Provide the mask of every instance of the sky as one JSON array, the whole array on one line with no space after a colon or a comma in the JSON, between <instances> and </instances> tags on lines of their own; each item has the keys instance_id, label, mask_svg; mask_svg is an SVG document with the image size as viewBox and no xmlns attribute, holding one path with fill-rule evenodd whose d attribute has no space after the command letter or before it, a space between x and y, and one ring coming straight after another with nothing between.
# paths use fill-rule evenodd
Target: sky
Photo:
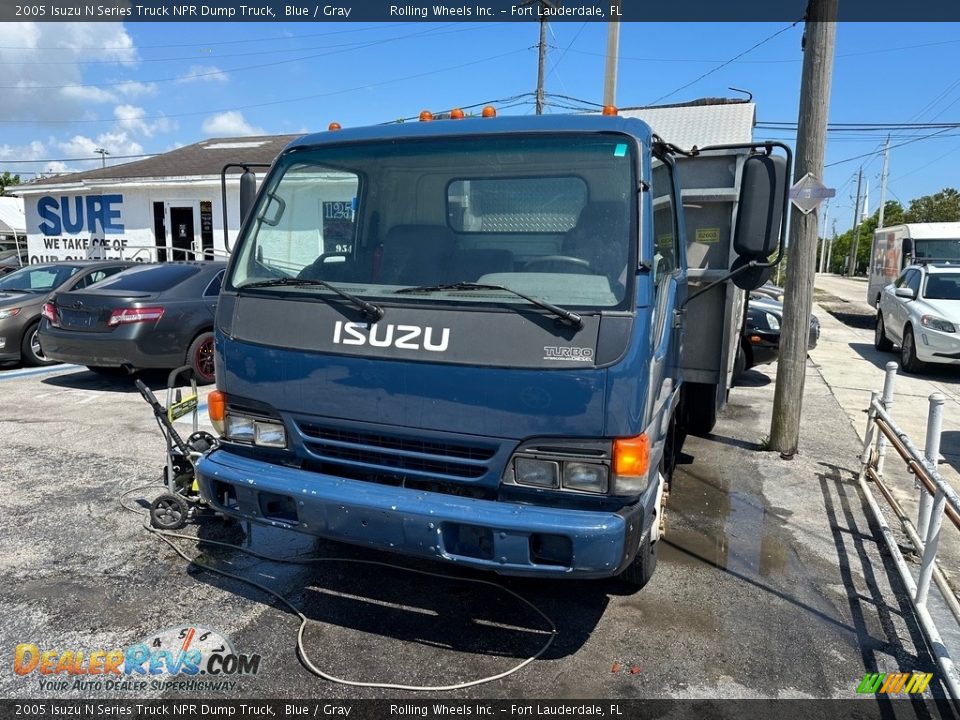
<instances>
[{"instance_id":1,"label":"sky","mask_svg":"<svg viewBox=\"0 0 960 720\"><path fill-rule=\"evenodd\" d=\"M0 169L32 179L39 172L60 172L100 166L102 148L108 164L130 161L126 156L163 152L212 137L321 131L332 121L353 127L415 117L423 108L437 111L492 102L502 114L532 114L537 72L538 23L223 23L0 23ZM857 172L862 165L870 213L878 207L883 142L891 134L888 197L907 205L910 199L960 185L960 28L957 24L842 23L838 24L829 123L954 123L954 127L829 132L824 183L838 191L828 210L828 227L842 232L853 224ZM777 23L622 23L616 104L621 107L680 102L703 97L745 97L743 90L753 94L759 124L754 137L795 141L794 131L767 123L797 123L803 24ZM546 112L561 113L602 101L607 24L600 22L553 22L548 25Z\"/></svg>"}]
</instances>

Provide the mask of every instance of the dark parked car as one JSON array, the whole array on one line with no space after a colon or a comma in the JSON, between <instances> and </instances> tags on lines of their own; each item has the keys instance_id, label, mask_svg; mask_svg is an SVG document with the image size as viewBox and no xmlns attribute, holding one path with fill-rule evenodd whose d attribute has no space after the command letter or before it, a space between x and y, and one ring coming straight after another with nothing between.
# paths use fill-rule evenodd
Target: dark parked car
<instances>
[{"instance_id":1,"label":"dark parked car","mask_svg":"<svg viewBox=\"0 0 960 720\"><path fill-rule=\"evenodd\" d=\"M211 383L214 379L213 340L214 313L225 268L224 262L170 262L133 268L93 288L81 292L59 293L44 307L44 320L40 332L40 341L49 358L86 365L95 372L105 373L157 368L170 369L186 364L192 367L199 383Z\"/></svg>"},{"instance_id":2,"label":"dark parked car","mask_svg":"<svg viewBox=\"0 0 960 720\"><path fill-rule=\"evenodd\" d=\"M84 288L130 267L133 262L114 260L110 261L73 261L29 266L15 271L0 278L0 364L23 362L27 365L38 366L50 364L58 361L46 357L38 340L38 330L43 306L52 293Z\"/></svg>"},{"instance_id":3,"label":"dark parked car","mask_svg":"<svg viewBox=\"0 0 960 720\"><path fill-rule=\"evenodd\" d=\"M754 366L773 362L778 359L781 326L783 321L782 306L773 302L756 302L751 300L747 309L747 317L741 340L741 346L734 372L735 377L744 371ZM808 350L816 347L820 333L820 322L816 316L811 315L808 339Z\"/></svg>"},{"instance_id":4,"label":"dark parked car","mask_svg":"<svg viewBox=\"0 0 960 720\"><path fill-rule=\"evenodd\" d=\"M25 248L16 249L16 248L0 250L0 276L10 273L26 265L27 263L27 254Z\"/></svg>"}]
</instances>

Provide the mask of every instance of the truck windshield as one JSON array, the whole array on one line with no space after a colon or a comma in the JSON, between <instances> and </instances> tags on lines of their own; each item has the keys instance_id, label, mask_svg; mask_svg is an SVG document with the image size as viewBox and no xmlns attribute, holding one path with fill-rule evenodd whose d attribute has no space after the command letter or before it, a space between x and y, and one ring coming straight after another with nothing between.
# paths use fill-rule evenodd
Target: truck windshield
<instances>
[{"instance_id":1,"label":"truck windshield","mask_svg":"<svg viewBox=\"0 0 960 720\"><path fill-rule=\"evenodd\" d=\"M403 289L474 283L507 288L567 308L618 308L626 305L637 261L635 155L631 139L618 134L583 134L462 137L357 143L297 150L282 157L258 200L249 230L240 242L227 288L238 289L258 283L258 292L328 294L332 291L319 284L268 283L272 279L293 278L323 281L359 297L375 297L379 303L526 303L519 295L490 288L437 290L427 293L403 293Z\"/></svg>"}]
</instances>

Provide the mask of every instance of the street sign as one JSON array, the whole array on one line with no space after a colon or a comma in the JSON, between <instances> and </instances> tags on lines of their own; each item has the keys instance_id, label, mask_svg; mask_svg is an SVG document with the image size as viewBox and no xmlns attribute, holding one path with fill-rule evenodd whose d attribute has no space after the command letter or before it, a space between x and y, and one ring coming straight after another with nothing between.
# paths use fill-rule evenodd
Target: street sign
<instances>
[{"instance_id":1,"label":"street sign","mask_svg":"<svg viewBox=\"0 0 960 720\"><path fill-rule=\"evenodd\" d=\"M813 211L826 199L834 197L836 193L835 188L828 188L812 174L808 172L789 189L789 197L797 209L804 214L808 214Z\"/></svg>"}]
</instances>

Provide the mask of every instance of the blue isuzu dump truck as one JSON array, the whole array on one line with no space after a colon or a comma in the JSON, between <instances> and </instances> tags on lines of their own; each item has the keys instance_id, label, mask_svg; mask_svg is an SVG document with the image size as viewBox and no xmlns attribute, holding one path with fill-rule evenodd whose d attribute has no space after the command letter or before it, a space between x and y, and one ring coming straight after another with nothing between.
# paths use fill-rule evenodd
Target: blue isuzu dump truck
<instances>
[{"instance_id":1,"label":"blue isuzu dump truck","mask_svg":"<svg viewBox=\"0 0 960 720\"><path fill-rule=\"evenodd\" d=\"M640 119L600 115L455 119L331 131L303 137L286 148L273 163L248 211L224 280L216 321L216 392L210 396L211 415L221 435L221 445L197 464L201 494L215 509L237 517L327 538L514 575L595 578L615 576L642 587L654 571L673 463L687 432L708 432L726 392L742 318L742 287L761 285L781 238L789 149L754 142L688 153L663 141ZM695 274L688 269L686 235L692 231L709 246ZM683 213L687 199L705 218L693 229ZM721 194L682 190L687 174L701 190L723 182Z\"/></svg>"}]
</instances>

